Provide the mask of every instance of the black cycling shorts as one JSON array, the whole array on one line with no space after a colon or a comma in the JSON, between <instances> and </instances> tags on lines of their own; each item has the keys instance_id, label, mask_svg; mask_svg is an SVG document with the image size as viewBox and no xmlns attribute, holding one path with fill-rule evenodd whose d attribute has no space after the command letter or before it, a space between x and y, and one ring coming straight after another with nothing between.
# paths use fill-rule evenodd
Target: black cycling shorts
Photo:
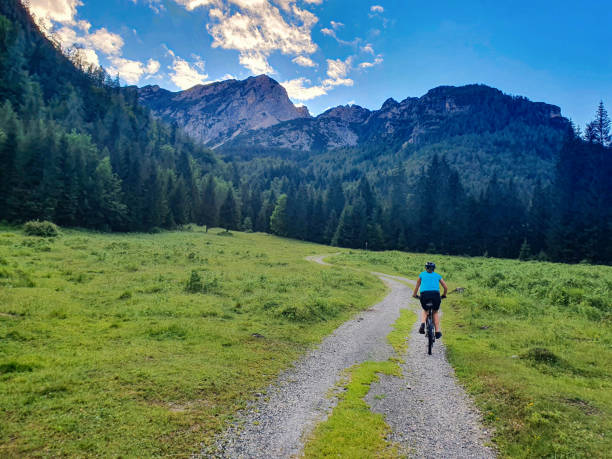
<instances>
[{"instance_id":1,"label":"black cycling shorts","mask_svg":"<svg viewBox=\"0 0 612 459\"><path fill-rule=\"evenodd\" d=\"M429 302L433 303L432 309L436 311L440 309L441 300L440 291L426 291L420 293L420 300L423 310L429 310L425 305Z\"/></svg>"}]
</instances>

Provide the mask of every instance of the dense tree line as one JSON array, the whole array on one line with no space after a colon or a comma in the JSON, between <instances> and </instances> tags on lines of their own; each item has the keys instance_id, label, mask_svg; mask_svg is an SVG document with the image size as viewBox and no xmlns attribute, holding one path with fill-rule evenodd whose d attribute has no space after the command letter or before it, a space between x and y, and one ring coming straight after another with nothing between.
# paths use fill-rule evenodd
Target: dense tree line
<instances>
[{"instance_id":1,"label":"dense tree line","mask_svg":"<svg viewBox=\"0 0 612 459\"><path fill-rule=\"evenodd\" d=\"M292 162L267 159L259 162L249 161L243 165L243 184L249 183L250 192L241 194L242 214L249 224L242 228L352 248L389 249L516 258L536 258L556 261L610 263L612 258L612 150L609 140L609 121L602 104L593 124L604 133L596 138L582 137L569 127L562 148L556 157L551 181L545 184L538 181L528 194L519 191L515 182L492 175L483 189L476 193L465 186L457 170L437 155L413 180L401 164L386 173L373 185L364 173L356 172L354 176L332 174L313 174L295 166ZM266 209L270 220L255 218L256 208ZM264 201L259 190L266 190Z\"/></svg>"},{"instance_id":2,"label":"dense tree line","mask_svg":"<svg viewBox=\"0 0 612 459\"><path fill-rule=\"evenodd\" d=\"M61 225L124 231L149 231L155 228L171 228L191 222L233 230L270 232L282 236L347 247L376 250L393 249L442 253L549 259L558 261L612 263L612 215L610 122L602 103L583 136L569 129L558 155L547 159L557 167L541 181L516 183L507 175L493 175L479 185L435 149L421 157L381 155L374 149L360 151L360 157L339 163L343 154L322 154L314 160L306 158L253 157L246 161L220 161L209 151L191 141L179 128L161 123L139 104L135 90L122 87L101 69L87 68L70 60L39 33L20 3L13 0L0 5L0 220L19 222L37 218L51 220ZM480 135L485 141L506 145L508 151L521 151L513 138L529 131L517 125L507 130ZM550 156L557 142L547 130L544 145L533 145L537 157ZM467 147L479 141L474 134L457 139ZM444 142L434 147L443 152ZM411 161L420 165L416 172Z\"/></svg>"},{"instance_id":3,"label":"dense tree line","mask_svg":"<svg viewBox=\"0 0 612 459\"><path fill-rule=\"evenodd\" d=\"M110 230L144 230L156 227L171 227L199 219L205 211L202 176L213 168L215 159L209 151L195 143L174 126L168 126L154 119L149 112L138 103L136 90L121 87L101 68L83 68L75 54L76 62L72 62L55 46L41 34L22 5L16 0L0 3L0 203L0 220L21 221L37 218L52 220L60 225L77 226Z\"/></svg>"}]
</instances>

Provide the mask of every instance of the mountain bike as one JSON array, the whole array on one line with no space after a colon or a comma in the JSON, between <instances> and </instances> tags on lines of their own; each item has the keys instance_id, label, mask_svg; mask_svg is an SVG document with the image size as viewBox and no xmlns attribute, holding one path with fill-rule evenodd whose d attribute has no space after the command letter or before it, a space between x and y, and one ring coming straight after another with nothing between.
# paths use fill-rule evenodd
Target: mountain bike
<instances>
[{"instance_id":1,"label":"mountain bike","mask_svg":"<svg viewBox=\"0 0 612 459\"><path fill-rule=\"evenodd\" d=\"M433 300L427 300L425 306L427 310L427 315L425 325L425 334L427 341L427 351L430 356L432 352L433 345L436 339L435 336L435 327L433 315L434 310L433 307ZM420 300L420 294L415 297ZM441 297L442 300L445 297Z\"/></svg>"}]
</instances>

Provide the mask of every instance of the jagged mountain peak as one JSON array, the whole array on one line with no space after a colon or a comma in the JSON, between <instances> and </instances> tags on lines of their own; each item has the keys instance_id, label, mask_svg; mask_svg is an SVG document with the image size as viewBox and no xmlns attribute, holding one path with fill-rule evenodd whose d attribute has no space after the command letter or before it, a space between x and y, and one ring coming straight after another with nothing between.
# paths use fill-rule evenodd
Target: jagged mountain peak
<instances>
[{"instance_id":1,"label":"jagged mountain peak","mask_svg":"<svg viewBox=\"0 0 612 459\"><path fill-rule=\"evenodd\" d=\"M177 122L190 134L212 147L218 146L237 135L249 130L269 127L284 121L311 117L306 107L296 107L290 100L284 87L275 80L266 75L258 75L242 80L227 80L194 86L184 91L172 92L162 89L157 86L146 86L139 89L139 97L141 102L150 107L155 115L170 122Z\"/></svg>"},{"instance_id":2,"label":"jagged mountain peak","mask_svg":"<svg viewBox=\"0 0 612 459\"><path fill-rule=\"evenodd\" d=\"M396 106L400 104L393 98L389 98L382 104L381 109L382 110L387 110Z\"/></svg>"},{"instance_id":3,"label":"jagged mountain peak","mask_svg":"<svg viewBox=\"0 0 612 459\"><path fill-rule=\"evenodd\" d=\"M347 104L331 108L318 116L318 118L336 118L349 123L359 123L365 121L370 114L370 110L354 104L350 105Z\"/></svg>"},{"instance_id":4,"label":"jagged mountain peak","mask_svg":"<svg viewBox=\"0 0 612 459\"><path fill-rule=\"evenodd\" d=\"M250 132L240 136L226 146L233 150L248 148L311 151L323 151L362 145L397 145L397 149L409 145L421 145L456 136L496 132L513 125L525 125L531 128L541 127L556 132L564 130L568 121L561 116L559 107L543 103L532 102L525 98L508 95L497 89L482 85L474 84L463 86L441 86L432 89L420 97L409 97L399 102L391 98L386 100L380 109L373 111L354 105L348 105L331 108L308 122L288 121L269 128Z\"/></svg>"}]
</instances>

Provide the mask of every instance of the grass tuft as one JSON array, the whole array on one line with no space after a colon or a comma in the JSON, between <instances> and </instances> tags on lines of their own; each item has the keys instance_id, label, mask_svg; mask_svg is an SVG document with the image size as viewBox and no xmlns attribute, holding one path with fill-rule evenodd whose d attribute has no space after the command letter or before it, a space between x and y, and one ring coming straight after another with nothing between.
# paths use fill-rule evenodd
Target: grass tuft
<instances>
[{"instance_id":1,"label":"grass tuft","mask_svg":"<svg viewBox=\"0 0 612 459\"><path fill-rule=\"evenodd\" d=\"M332 457L346 458L365 457L392 458L398 457L397 448L385 439L390 433L390 428L385 422L383 416L373 412L363 399L370 389L370 385L378 380L380 374L400 376L398 364L391 361L384 362L365 362L350 369L348 373L349 382L346 386L346 390L339 395L340 400L328 419L316 427L311 439L305 446L304 455L309 458Z\"/></svg>"},{"instance_id":2,"label":"grass tuft","mask_svg":"<svg viewBox=\"0 0 612 459\"><path fill-rule=\"evenodd\" d=\"M15 361L9 361L11 362L1 363L0 366L0 374L17 373L28 372L32 372L34 368L30 365L24 364L19 363Z\"/></svg>"}]
</instances>

